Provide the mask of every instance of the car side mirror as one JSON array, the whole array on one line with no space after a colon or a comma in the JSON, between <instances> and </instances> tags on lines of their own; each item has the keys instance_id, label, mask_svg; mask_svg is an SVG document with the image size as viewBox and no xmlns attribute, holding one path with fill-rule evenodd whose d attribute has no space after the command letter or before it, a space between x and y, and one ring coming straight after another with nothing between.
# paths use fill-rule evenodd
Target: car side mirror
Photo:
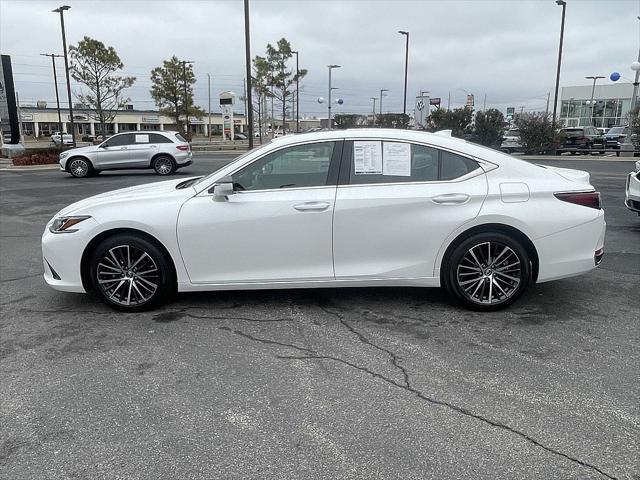
<instances>
[{"instance_id":1,"label":"car side mirror","mask_svg":"<svg viewBox=\"0 0 640 480\"><path fill-rule=\"evenodd\" d=\"M213 200L217 202L223 202L228 200L228 196L234 194L233 181L230 176L225 176L217 181L213 188Z\"/></svg>"}]
</instances>

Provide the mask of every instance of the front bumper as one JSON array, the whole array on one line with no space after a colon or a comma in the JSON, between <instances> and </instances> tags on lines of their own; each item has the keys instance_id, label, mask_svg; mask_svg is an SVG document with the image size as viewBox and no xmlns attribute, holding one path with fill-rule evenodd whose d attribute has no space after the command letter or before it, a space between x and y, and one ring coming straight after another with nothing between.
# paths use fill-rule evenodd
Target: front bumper
<instances>
[{"instance_id":1,"label":"front bumper","mask_svg":"<svg viewBox=\"0 0 640 480\"><path fill-rule=\"evenodd\" d=\"M56 290L81 293L85 292L82 282L81 269L81 260L85 247L93 237L98 224L95 219L90 218L78 224L76 232L68 233L53 233L49 231L49 221L42 236L42 249L44 272L44 278L47 284Z\"/></svg>"},{"instance_id":2,"label":"front bumper","mask_svg":"<svg viewBox=\"0 0 640 480\"><path fill-rule=\"evenodd\" d=\"M632 172L628 174L626 182L625 205L629 210L636 212L640 214L640 171L636 172Z\"/></svg>"}]
</instances>

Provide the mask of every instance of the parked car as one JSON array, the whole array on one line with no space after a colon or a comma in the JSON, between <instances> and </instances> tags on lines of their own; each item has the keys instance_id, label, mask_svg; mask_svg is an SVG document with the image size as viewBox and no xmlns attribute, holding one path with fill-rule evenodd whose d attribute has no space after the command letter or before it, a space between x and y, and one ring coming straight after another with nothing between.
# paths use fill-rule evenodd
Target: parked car
<instances>
[{"instance_id":1,"label":"parked car","mask_svg":"<svg viewBox=\"0 0 640 480\"><path fill-rule=\"evenodd\" d=\"M640 160L635 162L635 170L628 174L626 182L625 203L626 207L632 211L637 212L640 216Z\"/></svg>"},{"instance_id":2,"label":"parked car","mask_svg":"<svg viewBox=\"0 0 640 480\"><path fill-rule=\"evenodd\" d=\"M627 136L629 131L629 126L613 126L607 133L604 137L606 143L606 147L609 148L619 149L621 144L625 142Z\"/></svg>"},{"instance_id":3,"label":"parked car","mask_svg":"<svg viewBox=\"0 0 640 480\"><path fill-rule=\"evenodd\" d=\"M599 193L590 185L588 172L537 165L440 133L385 129L351 129L285 136L260 146L206 177L182 178L104 193L65 207L47 223L42 241L46 283L55 289L73 292L93 291L108 305L127 312L151 308L166 300L173 291L189 291L360 286L444 287L456 300L473 309L494 310L511 304L530 284L578 275L596 268L603 256L605 224Z\"/></svg>"},{"instance_id":4,"label":"parked car","mask_svg":"<svg viewBox=\"0 0 640 480\"><path fill-rule=\"evenodd\" d=\"M600 134L604 136L609 130L609 128L603 127L598 127L597 129Z\"/></svg>"},{"instance_id":5,"label":"parked car","mask_svg":"<svg viewBox=\"0 0 640 480\"><path fill-rule=\"evenodd\" d=\"M64 144L73 144L73 138L71 134L65 133L61 134L58 130L57 132L56 132L50 137L52 142L57 145L58 145L62 142Z\"/></svg>"},{"instance_id":6,"label":"parked car","mask_svg":"<svg viewBox=\"0 0 640 480\"><path fill-rule=\"evenodd\" d=\"M523 152L523 149L518 128L513 128L506 131L503 137L501 145L500 150L506 153L519 153Z\"/></svg>"},{"instance_id":7,"label":"parked car","mask_svg":"<svg viewBox=\"0 0 640 480\"><path fill-rule=\"evenodd\" d=\"M248 136L244 133L240 132L236 132L235 134L234 132L234 140L247 140L248 138Z\"/></svg>"},{"instance_id":8,"label":"parked car","mask_svg":"<svg viewBox=\"0 0 640 480\"><path fill-rule=\"evenodd\" d=\"M568 151L574 154L582 151L586 154L595 148L600 148L600 153L604 153L605 143L604 138L596 128L591 126L587 126L583 127L569 127L561 129L563 140L561 145L558 149L558 153L566 152Z\"/></svg>"},{"instance_id":9,"label":"parked car","mask_svg":"<svg viewBox=\"0 0 640 480\"><path fill-rule=\"evenodd\" d=\"M186 167L192 163L192 152L189 144L178 132L168 131L134 131L116 134L99 144L71 149L61 153L59 157L60 169L69 173L75 177L84 177L104 170L143 169L153 168L158 175L170 175L180 168Z\"/></svg>"}]
</instances>

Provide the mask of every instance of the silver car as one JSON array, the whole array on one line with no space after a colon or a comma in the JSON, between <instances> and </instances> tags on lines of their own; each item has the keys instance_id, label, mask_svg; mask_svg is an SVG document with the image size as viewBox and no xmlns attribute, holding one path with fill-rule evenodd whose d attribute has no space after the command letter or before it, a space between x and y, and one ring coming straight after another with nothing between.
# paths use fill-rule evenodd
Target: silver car
<instances>
[{"instance_id":1,"label":"silver car","mask_svg":"<svg viewBox=\"0 0 640 480\"><path fill-rule=\"evenodd\" d=\"M100 144L71 149L61 153L59 157L60 168L74 176L80 178L105 170L136 169L153 169L158 175L170 175L180 168L190 165L192 161L192 152L189 144L178 132L170 131L133 131L115 134Z\"/></svg>"}]
</instances>

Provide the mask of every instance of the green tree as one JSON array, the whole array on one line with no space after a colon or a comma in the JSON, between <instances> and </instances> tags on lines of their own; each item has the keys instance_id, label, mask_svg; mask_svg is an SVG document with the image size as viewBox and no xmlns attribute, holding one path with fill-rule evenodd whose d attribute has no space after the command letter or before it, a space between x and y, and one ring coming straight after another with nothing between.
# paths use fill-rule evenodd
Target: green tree
<instances>
[{"instance_id":1,"label":"green tree","mask_svg":"<svg viewBox=\"0 0 640 480\"><path fill-rule=\"evenodd\" d=\"M344 129L360 127L366 126L367 122L367 116L363 115L355 114L336 114L333 118L335 128L340 129Z\"/></svg>"},{"instance_id":2,"label":"green tree","mask_svg":"<svg viewBox=\"0 0 640 480\"><path fill-rule=\"evenodd\" d=\"M525 153L532 154L555 152L562 140L562 134L558 131L554 131L552 126L551 115L541 112L535 113L527 113L516 116L515 123L519 130L520 139Z\"/></svg>"},{"instance_id":3,"label":"green tree","mask_svg":"<svg viewBox=\"0 0 640 480\"><path fill-rule=\"evenodd\" d=\"M495 146L500 144L504 129L504 115L498 109L490 109L485 111L480 111L476 113L475 122L475 133L478 138L479 143L486 146Z\"/></svg>"},{"instance_id":4,"label":"green tree","mask_svg":"<svg viewBox=\"0 0 640 480\"><path fill-rule=\"evenodd\" d=\"M253 68L253 72L252 87L256 95L258 118L259 131L261 144L264 136L263 128L264 120L266 117L267 106L266 102L268 98L271 98L271 92L270 85L271 73L270 66L265 57L257 56L252 60Z\"/></svg>"},{"instance_id":5,"label":"green tree","mask_svg":"<svg viewBox=\"0 0 640 480\"><path fill-rule=\"evenodd\" d=\"M473 114L472 110L468 108L459 108L452 110L445 110L440 108L432 112L429 118L431 129L436 130L434 131L452 129L452 135L460 138L464 136L464 134L470 133L472 124Z\"/></svg>"},{"instance_id":6,"label":"green tree","mask_svg":"<svg viewBox=\"0 0 640 480\"><path fill-rule=\"evenodd\" d=\"M193 86L196 80L192 65L188 63L184 63L174 55L168 60L163 61L163 65L155 68L151 72L152 85L150 93L161 113L172 118L180 130L185 131L181 117L194 116L201 119L205 112L200 108L194 105ZM186 86L186 99L185 96L185 84Z\"/></svg>"},{"instance_id":7,"label":"green tree","mask_svg":"<svg viewBox=\"0 0 640 480\"><path fill-rule=\"evenodd\" d=\"M71 59L70 74L79 83L85 86L88 90L76 95L79 101L88 107L91 112L91 116L99 123L101 133L105 133L105 124L112 122L118 110L122 109L129 99L122 96L124 90L132 86L135 81L135 77L115 75L114 73L122 69L124 65L114 48L106 45L102 42L86 36L75 46L71 45L69 49Z\"/></svg>"},{"instance_id":8,"label":"green tree","mask_svg":"<svg viewBox=\"0 0 640 480\"><path fill-rule=\"evenodd\" d=\"M385 113L376 115L375 124L382 128L403 128L407 124L409 119L408 115L400 113Z\"/></svg>"},{"instance_id":9,"label":"green tree","mask_svg":"<svg viewBox=\"0 0 640 480\"><path fill-rule=\"evenodd\" d=\"M281 38L277 43L275 47L267 43L266 52L266 60L268 67L268 83L271 88L271 96L280 101L282 106L282 125L283 133L285 133L286 111L286 106L287 96L295 91L292 88L296 81L301 79L309 72L305 69L300 69L298 73L293 72L287 65L288 60L293 56L291 45L285 38Z\"/></svg>"}]
</instances>

